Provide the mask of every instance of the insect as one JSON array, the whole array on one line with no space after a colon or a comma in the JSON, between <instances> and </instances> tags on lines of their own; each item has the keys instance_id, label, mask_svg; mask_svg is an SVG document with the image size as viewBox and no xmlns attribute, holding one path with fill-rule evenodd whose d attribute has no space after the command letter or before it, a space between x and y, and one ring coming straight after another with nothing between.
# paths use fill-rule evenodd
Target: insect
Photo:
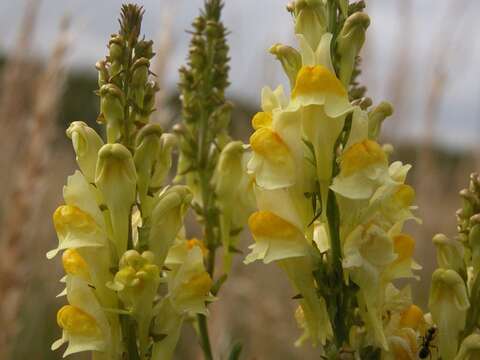
<instances>
[{"instance_id":1,"label":"insect","mask_svg":"<svg viewBox=\"0 0 480 360\"><path fill-rule=\"evenodd\" d=\"M435 346L431 344L435 337L437 332L437 328L434 326L430 328L426 332L425 336L422 336L422 344L418 355L420 359L426 359L428 355L431 359L432 354L431 353L431 348L435 348Z\"/></svg>"}]
</instances>

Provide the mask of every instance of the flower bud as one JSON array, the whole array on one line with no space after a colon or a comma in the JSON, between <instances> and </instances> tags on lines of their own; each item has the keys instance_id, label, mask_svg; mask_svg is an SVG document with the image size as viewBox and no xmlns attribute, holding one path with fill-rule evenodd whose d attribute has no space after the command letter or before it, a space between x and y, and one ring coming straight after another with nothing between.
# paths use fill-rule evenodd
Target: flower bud
<instances>
[{"instance_id":1,"label":"flower bud","mask_svg":"<svg viewBox=\"0 0 480 360\"><path fill-rule=\"evenodd\" d=\"M466 313L470 305L465 284L463 280L458 273L450 269L438 269L433 273L430 292L429 305L433 321L437 325L439 339L438 343L440 356L445 359L454 359L458 345L458 336L465 326L466 318Z\"/></svg>"},{"instance_id":2,"label":"flower bud","mask_svg":"<svg viewBox=\"0 0 480 360\"><path fill-rule=\"evenodd\" d=\"M113 35L110 39L108 47L109 49L109 60L112 62L122 62L124 54L125 48L124 42L120 35Z\"/></svg>"},{"instance_id":3,"label":"flower bud","mask_svg":"<svg viewBox=\"0 0 480 360\"><path fill-rule=\"evenodd\" d=\"M381 127L385 119L393 114L393 108L391 104L387 102L382 102L372 110L368 114L368 135L369 139L373 140L377 140L380 133Z\"/></svg>"},{"instance_id":4,"label":"flower bud","mask_svg":"<svg viewBox=\"0 0 480 360\"><path fill-rule=\"evenodd\" d=\"M341 57L340 68L340 79L345 86L349 85L355 65L355 59L363 46L365 39L365 33L370 24L370 19L366 13L358 12L347 18L337 40L338 50Z\"/></svg>"},{"instance_id":5,"label":"flower bud","mask_svg":"<svg viewBox=\"0 0 480 360\"><path fill-rule=\"evenodd\" d=\"M92 128L88 127L86 123L80 121L76 121L71 123L66 132L67 136L71 139L76 155L76 159L79 166L88 182L92 183L94 182L98 151L104 144L101 138Z\"/></svg>"},{"instance_id":6,"label":"flower bud","mask_svg":"<svg viewBox=\"0 0 480 360\"><path fill-rule=\"evenodd\" d=\"M106 62L102 60L103 61L98 61L95 66L98 72L98 86L101 87L107 83L108 83L109 77L109 75L108 70L106 66Z\"/></svg>"},{"instance_id":7,"label":"flower bud","mask_svg":"<svg viewBox=\"0 0 480 360\"><path fill-rule=\"evenodd\" d=\"M220 230L224 253L224 266L227 271L230 270L232 258L230 248L232 241L231 230L233 226L238 225L239 221L238 218L244 217L245 210L242 203L238 202L238 192L241 191L240 186L246 174L242 165L244 150L242 141L231 141L223 149L219 157L213 180L217 197L217 203L220 210L219 218L220 222ZM240 220L240 226L243 226L243 221ZM248 194L243 195L248 197Z\"/></svg>"},{"instance_id":8,"label":"flower bud","mask_svg":"<svg viewBox=\"0 0 480 360\"><path fill-rule=\"evenodd\" d=\"M478 224L480 223L474 224L470 230L468 237L468 242L470 246L472 253L472 264L476 272L480 272L480 224Z\"/></svg>"},{"instance_id":9,"label":"flower bud","mask_svg":"<svg viewBox=\"0 0 480 360\"><path fill-rule=\"evenodd\" d=\"M123 254L127 247L130 216L131 209L135 201L137 176L133 159L130 153L126 147L120 144L106 144L99 150L96 172L95 183L103 196L103 199L109 210L114 240L117 247L118 254Z\"/></svg>"},{"instance_id":10,"label":"flower bud","mask_svg":"<svg viewBox=\"0 0 480 360\"><path fill-rule=\"evenodd\" d=\"M269 49L270 53L274 55L280 62L286 74L289 79L292 89L295 85L297 75L302 65L302 61L301 56L298 51L293 48L289 46L279 44L275 44Z\"/></svg>"},{"instance_id":11,"label":"flower bud","mask_svg":"<svg viewBox=\"0 0 480 360\"><path fill-rule=\"evenodd\" d=\"M113 282L109 283L108 287L119 292L119 296L123 302L129 309L135 315L145 311L146 305L151 307L160 281L160 271L157 265L154 264L154 255L151 251L146 251L141 254L134 250L128 250L122 256L119 263L119 270L115 275Z\"/></svg>"},{"instance_id":12,"label":"flower bud","mask_svg":"<svg viewBox=\"0 0 480 360\"><path fill-rule=\"evenodd\" d=\"M148 59L144 58L139 58L141 59L136 60L132 67L132 77L131 81L133 86L138 87L144 86L147 81L148 77L150 62Z\"/></svg>"},{"instance_id":13,"label":"flower bud","mask_svg":"<svg viewBox=\"0 0 480 360\"><path fill-rule=\"evenodd\" d=\"M463 252L463 247L458 241L452 240L443 234L436 234L433 238L433 242L436 247L437 251L437 263L440 268L446 269L450 269L455 270L459 274L465 274L465 268Z\"/></svg>"},{"instance_id":14,"label":"flower bud","mask_svg":"<svg viewBox=\"0 0 480 360\"><path fill-rule=\"evenodd\" d=\"M172 153L173 149L177 143L177 137L172 134L165 133L161 136L160 141L160 145L158 150L157 155L155 166L151 180L150 186L155 189L160 188L163 184L171 168L172 164Z\"/></svg>"},{"instance_id":15,"label":"flower bud","mask_svg":"<svg viewBox=\"0 0 480 360\"><path fill-rule=\"evenodd\" d=\"M151 227L149 237L149 249L156 255L156 263L159 267L162 266L169 249L182 225L184 216L192 199L192 192L185 186L173 186L162 193L159 198L157 203L154 208L151 217Z\"/></svg>"},{"instance_id":16,"label":"flower bud","mask_svg":"<svg viewBox=\"0 0 480 360\"><path fill-rule=\"evenodd\" d=\"M316 50L322 36L326 32L327 26L327 19L325 6L322 0L296 0L292 8L295 18L295 33L303 35L312 49Z\"/></svg>"},{"instance_id":17,"label":"flower bud","mask_svg":"<svg viewBox=\"0 0 480 360\"><path fill-rule=\"evenodd\" d=\"M121 138L122 130L122 125L124 121L124 107L125 97L121 89L113 84L105 84L100 89L100 103L101 115L106 122L107 132L107 139L110 144L116 142Z\"/></svg>"},{"instance_id":18,"label":"flower bud","mask_svg":"<svg viewBox=\"0 0 480 360\"><path fill-rule=\"evenodd\" d=\"M141 129L136 138L136 149L134 158L138 179L138 188L139 196L142 207L143 207L150 183L153 170L160 144L160 138L163 132L159 124L148 124Z\"/></svg>"},{"instance_id":19,"label":"flower bud","mask_svg":"<svg viewBox=\"0 0 480 360\"><path fill-rule=\"evenodd\" d=\"M152 59L155 54L153 51L153 41L149 40L149 41L145 40L141 40L136 44L135 49L135 56L139 58L143 58Z\"/></svg>"}]
</instances>

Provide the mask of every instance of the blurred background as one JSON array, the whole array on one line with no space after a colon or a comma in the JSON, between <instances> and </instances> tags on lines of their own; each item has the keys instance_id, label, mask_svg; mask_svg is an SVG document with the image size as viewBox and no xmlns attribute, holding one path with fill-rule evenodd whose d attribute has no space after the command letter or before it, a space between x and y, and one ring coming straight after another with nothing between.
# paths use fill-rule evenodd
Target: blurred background
<instances>
[{"instance_id":1,"label":"blurred background","mask_svg":"<svg viewBox=\"0 0 480 360\"><path fill-rule=\"evenodd\" d=\"M87 0L20 0L0 2L0 220L2 224L0 238L0 360L59 359L62 353L49 351L50 344L61 335L55 320L55 314L62 301L54 297L62 288L58 282L62 274L59 262L47 262L44 253L57 244L50 216L61 201L61 190L66 178L75 168L74 154L64 134L70 121L83 120L94 126L98 111L98 100L93 92L97 87L94 63L105 56L108 38L117 28L117 18L122 1L116 0L94 2ZM408 181L416 187L422 226L411 225L409 230L417 237L417 260L424 265L421 275L424 280L412 284L416 301L425 308L428 291L428 281L436 260L430 238L439 231L455 236L455 211L460 205L458 190L467 184L469 173L480 169L480 27L477 22L480 2L473 0L367 0L367 9L372 20L363 54L362 80L375 104L385 99L393 103L397 112L384 125L383 141L393 144L396 150L393 158L415 164ZM291 343L300 334L293 318L294 294L277 267L255 264L244 267L239 256L232 276L222 290L220 300L211 305L211 336L220 358L224 358L232 342L239 338L244 344L244 359L318 359L311 349L295 349ZM231 85L229 97L236 107L232 127L233 137L247 141L250 131L250 118L259 108L261 87L287 84L279 65L268 53L269 46L276 42L295 44L290 15L285 11L286 0L225 0L224 22L231 31ZM186 32L202 4L202 0L145 0L140 2L146 10L143 29L146 37L154 40L157 57L154 68L162 87L157 103L159 111L154 115L167 129L179 120L179 104L176 87L177 69L185 61L189 38ZM187 326L178 349L178 359L196 359L201 357L192 328ZM244 249L250 240L245 233Z\"/></svg>"}]
</instances>

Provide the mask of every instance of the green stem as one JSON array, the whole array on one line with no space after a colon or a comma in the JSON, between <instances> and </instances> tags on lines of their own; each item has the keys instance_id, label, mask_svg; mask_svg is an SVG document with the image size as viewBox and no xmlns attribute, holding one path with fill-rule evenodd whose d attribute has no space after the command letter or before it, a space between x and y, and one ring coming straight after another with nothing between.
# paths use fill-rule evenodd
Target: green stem
<instances>
[{"instance_id":1,"label":"green stem","mask_svg":"<svg viewBox=\"0 0 480 360\"><path fill-rule=\"evenodd\" d=\"M135 324L133 320L129 315L120 315L120 316L124 341L125 346L126 344L128 360L140 360L137 347L136 339L137 339L135 331Z\"/></svg>"},{"instance_id":2,"label":"green stem","mask_svg":"<svg viewBox=\"0 0 480 360\"><path fill-rule=\"evenodd\" d=\"M210 170L212 165L209 162L209 151L211 144L208 138L209 130L208 124L211 113L208 109L202 108L202 112L200 117L199 140L198 169L198 173L200 181L203 210L204 228L205 243L209 251L207 257L206 265L209 275L213 280L215 265L215 254L217 245L214 230L215 225L212 217L213 190L210 183L212 174ZM205 315L199 314L197 317L201 343L205 359L209 360L213 359L210 341L209 337L207 320ZM208 96L212 91L211 83L213 74L212 69L214 50L214 44L209 42L207 50L207 66L205 66L204 79L204 89L203 93L205 97L203 103L208 104Z\"/></svg>"},{"instance_id":3,"label":"green stem","mask_svg":"<svg viewBox=\"0 0 480 360\"><path fill-rule=\"evenodd\" d=\"M200 336L201 345L204 355L204 359L207 360L213 360L212 352L211 347L208 331L206 316L202 314L198 314L197 317Z\"/></svg>"},{"instance_id":4,"label":"green stem","mask_svg":"<svg viewBox=\"0 0 480 360\"><path fill-rule=\"evenodd\" d=\"M338 347L342 346L344 342L348 340L348 331L346 323L348 309L345 308L345 297L348 291L343 281L343 274L342 259L340 237L339 209L336 200L335 195L330 189L327 201L327 214L331 245L331 266L335 280L340 286L340 287L334 296L335 298L336 309L335 316L333 320L334 324L333 328L335 335L335 339Z\"/></svg>"}]
</instances>

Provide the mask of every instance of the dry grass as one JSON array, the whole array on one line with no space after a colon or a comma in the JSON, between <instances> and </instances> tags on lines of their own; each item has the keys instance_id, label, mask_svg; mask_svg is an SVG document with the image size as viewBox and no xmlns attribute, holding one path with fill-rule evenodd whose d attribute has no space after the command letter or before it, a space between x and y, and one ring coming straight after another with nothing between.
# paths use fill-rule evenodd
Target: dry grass
<instances>
[{"instance_id":1,"label":"dry grass","mask_svg":"<svg viewBox=\"0 0 480 360\"><path fill-rule=\"evenodd\" d=\"M7 200L2 223L2 235L0 243L0 288L3 295L0 299L0 324L9 324L0 335L0 350L6 353L12 339L18 331L17 317L21 304L27 281L28 273L34 269L38 263L33 256L38 248L37 236L39 221L44 222L42 211L42 202L46 188L46 171L51 160L49 149L56 132L55 121L65 79L65 57L68 46L68 26L69 20L65 19L62 24L59 37L55 45L47 66L38 80L36 91L34 95L32 112L25 115L25 123L23 128L9 128L7 135L14 134L23 139L25 149L19 162L17 158L15 166L9 166L6 172L16 180L12 189L6 196ZM23 119L17 118L12 122L10 118L10 124L18 125ZM8 88L4 92L9 92L13 90ZM18 82L11 83L16 86ZM16 102L12 97L11 101Z\"/></svg>"}]
</instances>

